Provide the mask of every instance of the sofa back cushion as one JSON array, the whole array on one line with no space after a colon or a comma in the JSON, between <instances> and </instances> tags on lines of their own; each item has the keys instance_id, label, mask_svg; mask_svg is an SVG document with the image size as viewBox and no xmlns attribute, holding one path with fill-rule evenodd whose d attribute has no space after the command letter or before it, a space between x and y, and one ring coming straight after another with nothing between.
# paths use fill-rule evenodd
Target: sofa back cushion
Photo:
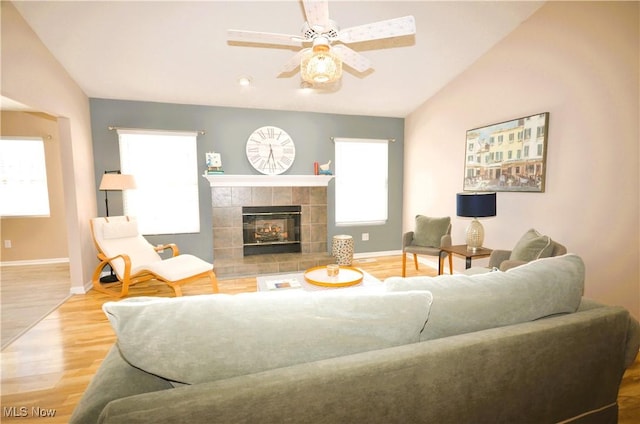
<instances>
[{"instance_id":1,"label":"sofa back cushion","mask_svg":"<svg viewBox=\"0 0 640 424\"><path fill-rule=\"evenodd\" d=\"M124 359L136 367L169 380L192 384L243 375L323 359L418 342L427 318L432 298L430 292L366 293L349 293L337 291L315 292L292 291L286 292L263 292L232 295L217 294L174 298L134 298L104 304L103 308L117 335L119 348Z\"/></svg>"},{"instance_id":2,"label":"sofa back cushion","mask_svg":"<svg viewBox=\"0 0 640 424\"><path fill-rule=\"evenodd\" d=\"M492 272L467 276L462 274L431 277L388 278L385 283L387 291L426 290L432 293L433 299L428 320L420 340L428 340L530 321L558 314L575 312L580 304L584 288L584 264L581 258L572 254L533 261L505 272Z\"/></svg>"}]
</instances>

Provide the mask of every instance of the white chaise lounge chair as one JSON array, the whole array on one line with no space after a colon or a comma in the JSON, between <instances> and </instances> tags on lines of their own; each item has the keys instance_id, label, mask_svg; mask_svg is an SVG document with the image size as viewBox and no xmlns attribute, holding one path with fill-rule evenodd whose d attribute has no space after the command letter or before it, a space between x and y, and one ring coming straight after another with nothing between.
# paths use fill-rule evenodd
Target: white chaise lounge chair
<instances>
[{"instance_id":1,"label":"white chaise lounge chair","mask_svg":"<svg viewBox=\"0 0 640 424\"><path fill-rule=\"evenodd\" d=\"M93 239L98 252L98 258L100 262L93 274L92 281L94 289L107 294L119 297L127 296L130 285L156 278L173 288L176 296L182 296L181 285L206 277L210 279L214 293L218 292L217 280L213 269L213 265L201 259L189 254L179 254L178 247L174 244L170 244L154 247L139 233L136 218L127 216L116 216L92 218L90 222ZM119 280L113 283L101 283L100 278L103 269L108 263ZM163 259L158 252L164 249L172 249L173 256L167 259ZM121 289L119 293L112 288L121 284Z\"/></svg>"}]
</instances>

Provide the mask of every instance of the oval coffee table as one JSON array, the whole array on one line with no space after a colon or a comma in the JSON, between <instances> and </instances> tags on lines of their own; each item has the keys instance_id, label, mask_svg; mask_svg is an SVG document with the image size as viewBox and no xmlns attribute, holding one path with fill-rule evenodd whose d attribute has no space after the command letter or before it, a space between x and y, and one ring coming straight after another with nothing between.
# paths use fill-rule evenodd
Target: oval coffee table
<instances>
[{"instance_id":1,"label":"oval coffee table","mask_svg":"<svg viewBox=\"0 0 640 424\"><path fill-rule=\"evenodd\" d=\"M340 266L338 275L329 277L326 266L318 266L306 270L304 274L305 281L314 285L326 287L344 287L356 285L362 282L364 275L359 269L347 266Z\"/></svg>"}]
</instances>

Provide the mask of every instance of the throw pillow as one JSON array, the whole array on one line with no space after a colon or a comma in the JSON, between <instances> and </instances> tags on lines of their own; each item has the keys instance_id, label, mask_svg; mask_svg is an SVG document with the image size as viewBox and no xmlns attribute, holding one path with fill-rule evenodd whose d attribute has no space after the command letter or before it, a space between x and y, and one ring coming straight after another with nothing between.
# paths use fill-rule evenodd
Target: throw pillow
<instances>
[{"instance_id":1,"label":"throw pillow","mask_svg":"<svg viewBox=\"0 0 640 424\"><path fill-rule=\"evenodd\" d=\"M169 380L192 384L221 379L335 357L418 342L427 318L432 298L429 292L381 293L311 292L296 291L280 293L261 292L232 295L219 294L170 298L134 298L104 304L103 308L118 338L117 342L123 358L135 367Z\"/></svg>"},{"instance_id":2,"label":"throw pillow","mask_svg":"<svg viewBox=\"0 0 640 424\"><path fill-rule=\"evenodd\" d=\"M103 239L114 239L134 237L138 236L138 232L137 221L132 218L128 221L123 221L107 222L103 224Z\"/></svg>"},{"instance_id":3,"label":"throw pillow","mask_svg":"<svg viewBox=\"0 0 640 424\"><path fill-rule=\"evenodd\" d=\"M414 239L413 244L415 245L429 247L440 247L442 236L446 235L450 224L450 217L441 217L437 218L420 215L417 215L415 221Z\"/></svg>"},{"instance_id":4,"label":"throw pillow","mask_svg":"<svg viewBox=\"0 0 640 424\"><path fill-rule=\"evenodd\" d=\"M536 260L504 272L491 272L469 276L461 274L432 277L390 277L385 282L386 289L391 291L414 290L426 290L432 293L433 299L428 320L420 340L427 340L531 321L558 314L575 312L579 306L583 295L585 273L584 264L581 258L572 254Z\"/></svg>"},{"instance_id":5,"label":"throw pillow","mask_svg":"<svg viewBox=\"0 0 640 424\"><path fill-rule=\"evenodd\" d=\"M545 235L542 235L534 229L531 229L525 233L515 246L510 255L510 260L524 261L527 262L534 260L551 256L553 250L553 246L549 237Z\"/></svg>"}]
</instances>

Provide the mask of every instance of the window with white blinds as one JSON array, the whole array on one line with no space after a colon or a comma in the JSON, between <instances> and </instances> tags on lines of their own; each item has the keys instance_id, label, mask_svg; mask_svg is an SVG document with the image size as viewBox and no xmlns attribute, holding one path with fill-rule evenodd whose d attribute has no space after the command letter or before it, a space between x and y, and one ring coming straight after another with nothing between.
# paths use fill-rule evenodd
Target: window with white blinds
<instances>
[{"instance_id":1,"label":"window with white blinds","mask_svg":"<svg viewBox=\"0 0 640 424\"><path fill-rule=\"evenodd\" d=\"M124 214L137 217L140 232L145 235L160 234L195 233L200 232L196 132L182 132L118 129L121 167L121 173L133 175L136 182L136 189L123 191Z\"/></svg>"},{"instance_id":2,"label":"window with white blinds","mask_svg":"<svg viewBox=\"0 0 640 424\"><path fill-rule=\"evenodd\" d=\"M0 217L50 217L50 212L44 144L43 138L19 137L0 137Z\"/></svg>"},{"instance_id":3,"label":"window with white blinds","mask_svg":"<svg viewBox=\"0 0 640 424\"><path fill-rule=\"evenodd\" d=\"M357 139L335 138L335 217L337 226L383 224L388 220L388 140L370 139Z\"/></svg>"}]
</instances>

